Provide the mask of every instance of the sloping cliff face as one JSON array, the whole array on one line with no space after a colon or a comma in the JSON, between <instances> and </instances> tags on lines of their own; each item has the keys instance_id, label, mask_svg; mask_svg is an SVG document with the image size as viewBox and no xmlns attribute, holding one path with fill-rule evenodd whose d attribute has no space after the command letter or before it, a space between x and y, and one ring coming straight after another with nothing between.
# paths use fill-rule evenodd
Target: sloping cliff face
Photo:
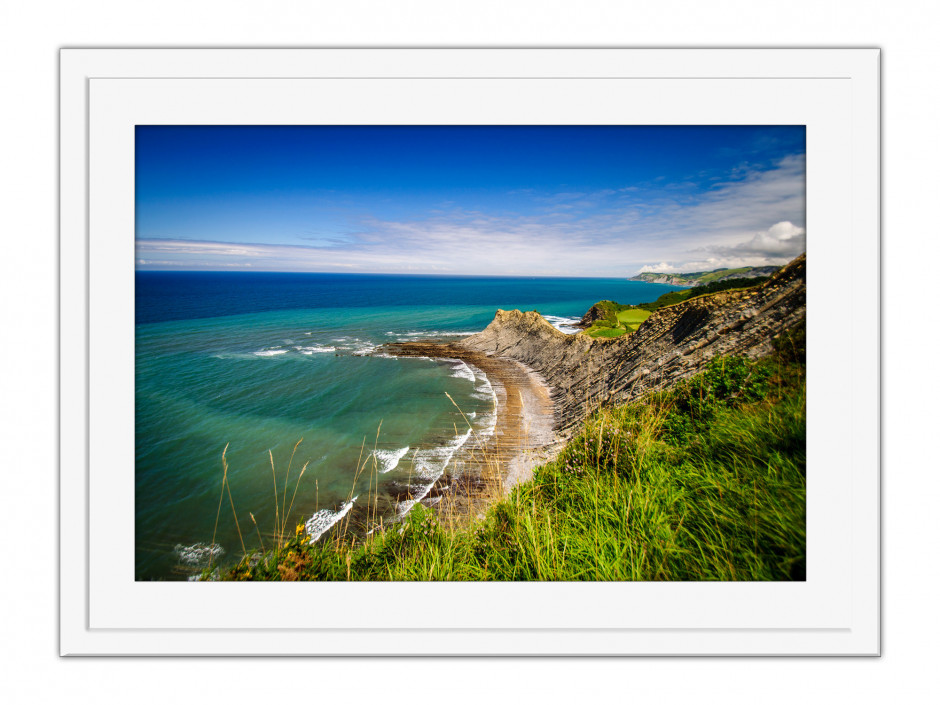
<instances>
[{"instance_id":1,"label":"sloping cliff face","mask_svg":"<svg viewBox=\"0 0 940 705\"><path fill-rule=\"evenodd\" d=\"M713 356L740 355L756 358L771 352L773 338L806 319L805 255L801 255L757 289L721 292L657 310L632 335L611 339L593 339L582 333L566 336L534 312L500 311L486 329L455 344L463 348L520 362L542 375L551 388L557 431L565 436L601 404L628 402L650 391L662 389L701 370Z\"/></svg>"}]
</instances>

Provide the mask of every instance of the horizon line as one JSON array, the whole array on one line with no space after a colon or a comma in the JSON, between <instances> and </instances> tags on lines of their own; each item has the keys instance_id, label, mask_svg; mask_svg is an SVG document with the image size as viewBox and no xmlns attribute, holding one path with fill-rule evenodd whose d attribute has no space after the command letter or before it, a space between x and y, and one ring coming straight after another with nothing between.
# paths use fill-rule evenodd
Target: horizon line
<instances>
[{"instance_id":1,"label":"horizon line","mask_svg":"<svg viewBox=\"0 0 940 705\"><path fill-rule=\"evenodd\" d=\"M639 274L616 276L590 276L535 274L494 274L460 273L395 272L375 272L284 270L244 269L188 269L178 268L150 269L135 267L135 273L223 273L246 274L311 274L336 275L402 276L455 277L522 278L607 279L628 279Z\"/></svg>"}]
</instances>

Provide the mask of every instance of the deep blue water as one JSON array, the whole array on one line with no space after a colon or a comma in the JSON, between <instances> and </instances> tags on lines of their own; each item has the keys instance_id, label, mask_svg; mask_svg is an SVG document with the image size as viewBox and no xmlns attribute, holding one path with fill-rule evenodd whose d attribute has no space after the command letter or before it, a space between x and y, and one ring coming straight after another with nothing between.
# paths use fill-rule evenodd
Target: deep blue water
<instances>
[{"instance_id":1,"label":"deep blue water","mask_svg":"<svg viewBox=\"0 0 940 705\"><path fill-rule=\"evenodd\" d=\"M186 561L215 538L225 560L236 560L242 551L227 493L216 528L222 477L222 451L227 443L228 482L245 544L251 550L259 541L248 512L255 516L264 540L273 531L275 515L270 450L283 499L285 474L293 446L302 438L292 464L286 503L290 501L301 466L308 466L298 486L288 526L311 519L313 528L326 526L352 497L366 496L373 481L407 483L421 490L458 457L456 450L467 436L466 422L445 394L452 397L478 434L485 434L495 422L492 391L485 377L460 362L377 357L375 347L393 341L460 336L484 329L498 308L537 310L563 329L601 298L628 303L650 301L674 287L612 279L467 277L349 274L138 272L136 276L136 575L138 579L180 579L194 568ZM375 461L353 482L364 457Z\"/></svg>"}]
</instances>

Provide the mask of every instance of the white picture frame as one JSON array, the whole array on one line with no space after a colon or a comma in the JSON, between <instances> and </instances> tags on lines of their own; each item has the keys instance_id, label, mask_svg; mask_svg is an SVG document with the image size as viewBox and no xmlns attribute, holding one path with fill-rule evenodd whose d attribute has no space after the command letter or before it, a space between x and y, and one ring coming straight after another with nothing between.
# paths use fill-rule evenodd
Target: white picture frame
<instances>
[{"instance_id":1,"label":"white picture frame","mask_svg":"<svg viewBox=\"0 0 940 705\"><path fill-rule=\"evenodd\" d=\"M60 74L60 217L61 277L60 654L389 655L622 655L877 655L880 650L880 164L880 51L872 49L63 49ZM796 583L398 583L208 584L135 582L133 570L134 130L136 124L796 124L806 125L808 282L807 581ZM403 612L358 609L379 599L461 607Z\"/></svg>"}]
</instances>

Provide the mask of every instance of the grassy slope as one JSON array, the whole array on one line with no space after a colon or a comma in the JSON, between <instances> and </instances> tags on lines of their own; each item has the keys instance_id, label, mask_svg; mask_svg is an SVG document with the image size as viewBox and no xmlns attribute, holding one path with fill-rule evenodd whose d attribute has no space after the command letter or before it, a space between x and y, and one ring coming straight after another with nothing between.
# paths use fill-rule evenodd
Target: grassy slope
<instances>
[{"instance_id":1,"label":"grassy slope","mask_svg":"<svg viewBox=\"0 0 940 705\"><path fill-rule=\"evenodd\" d=\"M766 277L757 278L739 279L720 282L713 281L690 289L669 292L660 296L653 302L641 303L634 306L620 304L609 300L601 301L595 304L606 315L584 331L591 337L618 337L633 331L655 310L680 303L689 299L731 289L750 288L766 281ZM714 273L715 277L723 276L729 272L747 271L748 267L740 270L724 270Z\"/></svg>"},{"instance_id":2,"label":"grassy slope","mask_svg":"<svg viewBox=\"0 0 940 705\"><path fill-rule=\"evenodd\" d=\"M650 313L651 312L640 309L625 309L617 312L617 318L621 323L630 327L630 330L634 330L644 321L649 317Z\"/></svg>"},{"instance_id":3,"label":"grassy slope","mask_svg":"<svg viewBox=\"0 0 940 705\"><path fill-rule=\"evenodd\" d=\"M590 337L617 337L636 330L639 325L648 317L651 312L605 300L594 304L604 312L604 318L598 320L585 331Z\"/></svg>"},{"instance_id":4,"label":"grassy slope","mask_svg":"<svg viewBox=\"0 0 940 705\"><path fill-rule=\"evenodd\" d=\"M532 481L519 486L471 526L447 525L437 520L432 511L417 505L403 523L372 534L364 544L325 540L309 546L300 533L276 554L270 553L252 566L247 560L223 577L229 579L414 580L768 580L805 579L805 351L801 335L783 336L774 357L754 363L738 358L718 359L702 374L634 404L603 410L591 418L556 460L537 469Z\"/></svg>"},{"instance_id":5,"label":"grassy slope","mask_svg":"<svg viewBox=\"0 0 940 705\"><path fill-rule=\"evenodd\" d=\"M699 286L707 284L720 278L731 275L744 273L750 271L753 267L742 267L740 268L719 270L703 274L698 277L698 284Z\"/></svg>"},{"instance_id":6,"label":"grassy slope","mask_svg":"<svg viewBox=\"0 0 940 705\"><path fill-rule=\"evenodd\" d=\"M653 302L637 304L637 308L652 312L660 308L677 304L690 299L732 289L744 289L757 286L767 281L768 277L755 277L729 280L720 282L713 281L688 289L665 293ZM739 270L726 270L731 273ZM723 275L728 272L722 272L718 274Z\"/></svg>"}]
</instances>

